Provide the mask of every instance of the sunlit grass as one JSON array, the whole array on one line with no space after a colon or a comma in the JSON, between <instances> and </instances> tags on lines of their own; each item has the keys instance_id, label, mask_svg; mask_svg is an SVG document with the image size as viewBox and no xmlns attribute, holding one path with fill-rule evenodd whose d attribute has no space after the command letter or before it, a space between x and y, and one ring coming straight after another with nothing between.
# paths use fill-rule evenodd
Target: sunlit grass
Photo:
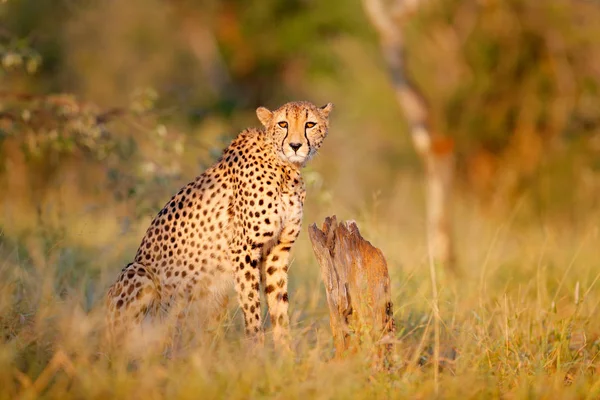
<instances>
[{"instance_id":1,"label":"sunlit grass","mask_svg":"<svg viewBox=\"0 0 600 400\"><path fill-rule=\"evenodd\" d=\"M443 398L598 398L600 386L597 380L600 322L597 318L600 286L598 214L574 230L554 222L522 223L517 206L512 215L497 221L483 216L465 200L456 203L457 233L461 272L459 278L437 267L440 316L440 367L437 385L434 379L434 321L431 283L417 183L403 182L396 193L383 198L376 196L361 209L336 209L341 218L356 218L364 236L383 250L389 262L397 327L396 366L390 374L371 370L365 354L334 361L325 295L307 235L301 234L291 267L291 315L295 355L275 353L269 340L265 348L256 350L245 341L235 298L231 299L227 317L214 336L198 340L192 323L182 335L184 345L175 352L165 352L164 343L140 348L134 361L122 351L108 351L103 341L102 297L121 267L118 262L134 252L135 239L120 253L79 249L65 240L48 247L41 239L15 242L3 236L0 267L0 398L282 398L430 398L436 395ZM336 211L335 198L330 204L309 204L304 227ZM130 234L115 237L115 243L124 237L138 234L135 226Z\"/></svg>"}]
</instances>

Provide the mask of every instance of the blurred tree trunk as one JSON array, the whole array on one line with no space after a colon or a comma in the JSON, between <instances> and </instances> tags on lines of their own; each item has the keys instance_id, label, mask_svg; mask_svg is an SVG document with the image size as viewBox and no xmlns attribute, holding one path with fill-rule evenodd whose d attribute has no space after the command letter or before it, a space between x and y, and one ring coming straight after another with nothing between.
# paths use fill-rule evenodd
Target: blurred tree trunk
<instances>
[{"instance_id":1,"label":"blurred tree trunk","mask_svg":"<svg viewBox=\"0 0 600 400\"><path fill-rule=\"evenodd\" d=\"M330 314L330 322L337 358L364 349L372 353L374 367L392 366L393 338L395 331L389 278L386 260L381 251L362 238L355 222L346 222L338 223L335 216L326 218L321 231L314 223L309 229L309 234L315 254L320 265L322 277L326 291Z\"/></svg>"},{"instance_id":2,"label":"blurred tree trunk","mask_svg":"<svg viewBox=\"0 0 600 400\"><path fill-rule=\"evenodd\" d=\"M419 0L404 1L400 0L396 1L392 10L386 10L381 0L363 0L363 5L368 18L379 34L383 55L387 63L398 101L403 110L408 123L414 147L424 162L426 179L428 234L429 250L434 259L456 273L451 217L451 200L455 168L454 153L454 143L451 138L434 134L429 126L428 111L423 98L415 87L408 80L404 63L404 44L401 24L419 4Z\"/></svg>"}]
</instances>

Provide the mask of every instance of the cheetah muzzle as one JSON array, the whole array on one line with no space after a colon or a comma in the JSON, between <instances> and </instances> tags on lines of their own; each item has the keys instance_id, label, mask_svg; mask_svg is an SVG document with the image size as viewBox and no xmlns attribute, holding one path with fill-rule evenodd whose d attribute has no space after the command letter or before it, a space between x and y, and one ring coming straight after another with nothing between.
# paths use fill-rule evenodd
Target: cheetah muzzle
<instances>
[{"instance_id":1,"label":"cheetah muzzle","mask_svg":"<svg viewBox=\"0 0 600 400\"><path fill-rule=\"evenodd\" d=\"M108 292L107 298L109 327L113 330L140 323L146 315L173 308L174 304L201 304L207 314L214 311L227 287L233 281L243 315L247 335L262 341L260 291L262 285L266 297L275 344L287 346L289 339L287 276L290 251L301 229L305 188L299 169L318 151L328 131L328 117L333 107L331 103L319 108L308 102L290 102L273 111L261 107L256 110L264 129L246 129L238 135L215 164L179 191L154 218L143 239L133 262L126 266Z\"/></svg>"}]
</instances>

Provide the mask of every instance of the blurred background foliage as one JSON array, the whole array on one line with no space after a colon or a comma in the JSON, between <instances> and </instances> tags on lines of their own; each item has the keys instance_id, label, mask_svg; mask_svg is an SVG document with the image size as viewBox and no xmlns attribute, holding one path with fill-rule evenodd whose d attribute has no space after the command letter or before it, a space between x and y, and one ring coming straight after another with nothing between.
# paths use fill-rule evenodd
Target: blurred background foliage
<instances>
[{"instance_id":1,"label":"blurred background foliage","mask_svg":"<svg viewBox=\"0 0 600 400\"><path fill-rule=\"evenodd\" d=\"M132 257L149 222L173 193L208 167L241 129L258 125L256 106L276 107L292 99L335 104L329 137L303 174L308 187L304 227L330 215L357 220L363 236L382 249L388 260L403 352L426 362L431 354L420 350L434 346L428 321L432 321L424 199L423 166L414 149L381 54L378 35L370 25L359 0L0 0L0 334L6 344L0 351L0 388L20 388L15 377L40 375L57 347L69 348L80 377L75 381L84 397L111 398L100 390L120 390L121 374L102 375L103 364L93 362L94 311L120 269ZM587 0L428 0L405 20L399 20L406 37L407 73L428 101L433 130L454 139L458 171L454 207L458 262L465 278L454 281L440 271L440 315L458 350L458 372L475 371L475 379L449 380L456 390L503 391L502 383L532 396L525 382L531 375L556 371L554 387L542 379L538 388L554 398L568 368L595 369L593 388L597 388L600 327L597 322L598 242L600 191L600 2ZM322 348L314 357L328 359L328 346L316 346L310 332L319 332L319 343L329 343L327 313L318 269L304 228L295 247L290 284L292 319L296 337L307 338L307 349ZM322 378L318 393L353 391L362 381L386 394L361 397L391 397L386 386L373 385L367 368L356 368L362 378L329 364L286 369L276 371L278 363L249 376L243 359L222 357L210 367L224 365L221 387L250 386L262 381L281 398L281 388L296 387L270 380L275 376L297 380L314 398L312 377ZM403 381L423 397L433 397L429 375L413 370ZM569 331L584 323L590 339L585 350L570 343ZM163 389L163 380L151 378L146 389L154 397ZM139 397L140 381L133 374L129 389ZM214 373L205 373L206 386L214 385ZM185 367L174 375L193 377ZM156 376L165 376L162 360ZM243 338L240 328L230 336ZM577 386L589 397L586 386Z\"/></svg>"},{"instance_id":2,"label":"blurred background foliage","mask_svg":"<svg viewBox=\"0 0 600 400\"><path fill-rule=\"evenodd\" d=\"M253 110L260 105L274 107L294 99L336 103L331 132L325 147L306 172L316 200L307 206L309 222L330 213L355 213L383 202L398 203L397 189L421 178L421 166L412 148L379 51L377 37L365 18L360 2L327 1L143 0L8 0L0 3L0 196L2 207L0 225L6 238L26 237L40 226L92 248L113 243L116 234L131 233L131 223L145 225L175 189L201 172L242 128L259 125ZM459 188L458 197L502 217L520 203L525 218L552 217L572 223L598 207L600 188L600 88L600 4L588 1L538 0L431 0L401 23L407 36L408 71L430 105L433 129L456 140Z\"/></svg>"},{"instance_id":3,"label":"blurred background foliage","mask_svg":"<svg viewBox=\"0 0 600 400\"><path fill-rule=\"evenodd\" d=\"M598 181L600 147L599 120L600 48L598 44L600 9L598 2L580 1L531 1L527 0L483 1L430 1L407 24L410 71L430 102L435 129L456 139L459 165L465 184L486 200L505 201L525 192L533 196L534 206L554 213L568 211L568 206L584 207L597 206L600 192Z\"/></svg>"}]
</instances>

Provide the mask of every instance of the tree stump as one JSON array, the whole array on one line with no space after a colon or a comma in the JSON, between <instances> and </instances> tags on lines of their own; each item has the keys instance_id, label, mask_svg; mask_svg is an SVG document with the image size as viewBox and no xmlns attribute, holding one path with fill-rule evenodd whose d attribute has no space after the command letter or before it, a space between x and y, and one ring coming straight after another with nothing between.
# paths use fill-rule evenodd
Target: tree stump
<instances>
[{"instance_id":1,"label":"tree stump","mask_svg":"<svg viewBox=\"0 0 600 400\"><path fill-rule=\"evenodd\" d=\"M316 257L320 265L321 273L326 291L330 315L330 324L334 341L336 359L350 353L354 353L361 349L371 352L373 356L373 362L380 366L392 364L393 342L395 328L391 298L390 283L386 260L382 252L362 237L355 222L346 222L338 223L335 216L327 217L321 230L314 224L309 227L309 234Z\"/></svg>"}]
</instances>

